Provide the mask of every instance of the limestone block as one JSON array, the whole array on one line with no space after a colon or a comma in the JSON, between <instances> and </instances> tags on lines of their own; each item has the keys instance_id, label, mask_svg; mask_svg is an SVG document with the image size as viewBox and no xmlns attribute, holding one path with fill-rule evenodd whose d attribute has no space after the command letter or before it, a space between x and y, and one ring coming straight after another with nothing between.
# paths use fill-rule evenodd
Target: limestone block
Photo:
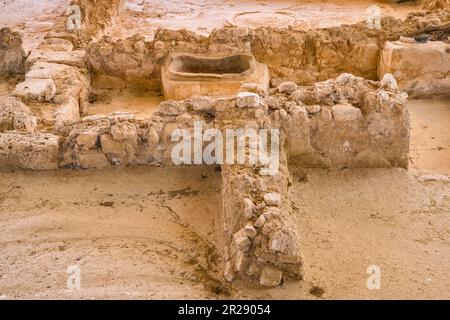
<instances>
[{"instance_id":1,"label":"limestone block","mask_svg":"<svg viewBox=\"0 0 450 320\"><path fill-rule=\"evenodd\" d=\"M32 132L36 129L37 125L37 121L36 117L31 114L29 107L24 104L18 99L14 97L8 97L8 98L0 102L0 132L4 131L15 130L28 132Z\"/></svg>"},{"instance_id":2,"label":"limestone block","mask_svg":"<svg viewBox=\"0 0 450 320\"><path fill-rule=\"evenodd\" d=\"M74 46L73 46L72 42L66 39L58 38L48 38L41 42L37 48L37 49L41 50L62 51L72 51Z\"/></svg>"},{"instance_id":3,"label":"limestone block","mask_svg":"<svg viewBox=\"0 0 450 320\"><path fill-rule=\"evenodd\" d=\"M85 50L64 51L44 50L33 50L28 57L25 63L26 70L29 70L34 63L39 62L44 62L64 64L80 68L85 68Z\"/></svg>"},{"instance_id":4,"label":"limestone block","mask_svg":"<svg viewBox=\"0 0 450 320\"><path fill-rule=\"evenodd\" d=\"M287 81L282 83L277 87L277 91L280 93L289 95L296 91L298 87L296 83L291 81Z\"/></svg>"},{"instance_id":5,"label":"limestone block","mask_svg":"<svg viewBox=\"0 0 450 320\"><path fill-rule=\"evenodd\" d=\"M137 133L136 127L134 124L124 121L126 122L120 122L115 124L111 126L111 134L115 141L126 141L136 142L138 138Z\"/></svg>"},{"instance_id":6,"label":"limestone block","mask_svg":"<svg viewBox=\"0 0 450 320\"><path fill-rule=\"evenodd\" d=\"M346 122L357 121L362 120L363 117L360 109L352 106L353 105L347 104L339 104L332 107L332 114L335 121L336 122Z\"/></svg>"},{"instance_id":7,"label":"limestone block","mask_svg":"<svg viewBox=\"0 0 450 320\"><path fill-rule=\"evenodd\" d=\"M29 79L53 79L61 77L62 74L66 73L69 66L64 65L55 63L41 62L37 62L31 67L25 75L25 78Z\"/></svg>"},{"instance_id":8,"label":"limestone block","mask_svg":"<svg viewBox=\"0 0 450 320\"><path fill-rule=\"evenodd\" d=\"M117 77L106 75L96 75L93 80L92 86L95 88L100 89L124 89L126 86L125 81L122 79Z\"/></svg>"},{"instance_id":9,"label":"limestone block","mask_svg":"<svg viewBox=\"0 0 450 320\"><path fill-rule=\"evenodd\" d=\"M247 218L251 218L253 215L254 204L252 200L247 198L244 198L244 216Z\"/></svg>"},{"instance_id":10,"label":"limestone block","mask_svg":"<svg viewBox=\"0 0 450 320\"><path fill-rule=\"evenodd\" d=\"M380 88L393 92L398 92L398 85L396 80L392 74L388 73L385 73L380 83Z\"/></svg>"},{"instance_id":11,"label":"limestone block","mask_svg":"<svg viewBox=\"0 0 450 320\"><path fill-rule=\"evenodd\" d=\"M179 115L187 110L185 105L184 104L177 101L171 100L166 100L168 101L164 101L159 105L158 110L164 115L172 116L176 116Z\"/></svg>"},{"instance_id":12,"label":"limestone block","mask_svg":"<svg viewBox=\"0 0 450 320\"><path fill-rule=\"evenodd\" d=\"M234 235L234 241L239 250L244 252L248 251L251 245L251 241L248 237L244 232L239 232Z\"/></svg>"},{"instance_id":13,"label":"limestone block","mask_svg":"<svg viewBox=\"0 0 450 320\"><path fill-rule=\"evenodd\" d=\"M292 242L290 238L288 233L282 230L275 230L272 234L270 238L269 246L272 251L281 252L288 252L290 248L291 250L292 244Z\"/></svg>"},{"instance_id":14,"label":"limestone block","mask_svg":"<svg viewBox=\"0 0 450 320\"><path fill-rule=\"evenodd\" d=\"M281 204L281 195L278 193L266 193L264 196L264 200L268 206L280 206Z\"/></svg>"},{"instance_id":15,"label":"limestone block","mask_svg":"<svg viewBox=\"0 0 450 320\"><path fill-rule=\"evenodd\" d=\"M56 94L56 89L55 82L51 79L27 79L23 82L18 84L12 94L15 96L19 97L24 101L50 102Z\"/></svg>"},{"instance_id":16,"label":"limestone block","mask_svg":"<svg viewBox=\"0 0 450 320\"><path fill-rule=\"evenodd\" d=\"M195 111L202 111L206 112L211 111L214 106L216 100L211 97L205 96L195 96L190 99L190 100Z\"/></svg>"}]
</instances>

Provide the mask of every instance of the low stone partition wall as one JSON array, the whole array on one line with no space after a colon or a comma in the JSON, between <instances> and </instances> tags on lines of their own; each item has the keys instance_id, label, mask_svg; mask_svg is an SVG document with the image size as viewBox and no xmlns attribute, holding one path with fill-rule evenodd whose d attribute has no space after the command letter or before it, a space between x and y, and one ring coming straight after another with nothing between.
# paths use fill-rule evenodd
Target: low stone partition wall
<instances>
[{"instance_id":1,"label":"low stone partition wall","mask_svg":"<svg viewBox=\"0 0 450 320\"><path fill-rule=\"evenodd\" d=\"M436 41L429 41L425 43L420 43L411 38L403 38L402 40L393 42L386 42L381 54L378 73L381 78L387 73L393 74L398 83L400 89L407 92L413 98L450 98L450 42Z\"/></svg>"},{"instance_id":2,"label":"low stone partition wall","mask_svg":"<svg viewBox=\"0 0 450 320\"><path fill-rule=\"evenodd\" d=\"M59 137L51 134L39 133L31 133L27 134L15 132L9 132L7 133L0 133L0 168L10 168L14 169L18 168L22 168L34 170L47 170L58 169L59 165Z\"/></svg>"},{"instance_id":3,"label":"low stone partition wall","mask_svg":"<svg viewBox=\"0 0 450 320\"><path fill-rule=\"evenodd\" d=\"M293 82L285 82L268 92L256 84L246 84L236 96L231 98L194 97L181 101L163 101L150 119L140 119L129 113L117 112L107 116L91 116L72 121L54 131L55 134L19 132L8 130L0 134L0 166L38 170L64 168L103 168L109 166L142 165L189 165L198 164L221 165L223 183L222 194L223 202L222 229L217 237L222 240L217 251L222 252L223 274L227 281L243 280L257 282L264 286L277 286L285 280L302 278L302 257L297 233L290 226L292 214L287 191L290 179L287 166L288 161L302 165L335 168L356 166L367 167L407 166L409 139L409 125L405 94L400 92L392 75L386 75L381 82L367 80L348 74L343 74L336 79L318 83L310 87L299 87ZM203 138L212 133L227 138L229 129L246 132L266 130L270 136L266 154L257 159L267 160L270 156L272 168L265 161L252 161L251 155L255 148L250 139L243 140L244 156L242 162L228 162L228 157L219 161L220 148L214 147L214 157L206 159L203 152L212 140ZM200 159L196 159L195 140L180 144L180 133L191 138L195 136L196 131L204 137L198 142L201 149ZM18 106L21 112L27 114L28 110L15 98L9 102ZM181 150L183 161L174 160L174 156L180 156ZM233 140L232 150L236 150ZM260 152L262 146L256 145Z\"/></svg>"}]
</instances>

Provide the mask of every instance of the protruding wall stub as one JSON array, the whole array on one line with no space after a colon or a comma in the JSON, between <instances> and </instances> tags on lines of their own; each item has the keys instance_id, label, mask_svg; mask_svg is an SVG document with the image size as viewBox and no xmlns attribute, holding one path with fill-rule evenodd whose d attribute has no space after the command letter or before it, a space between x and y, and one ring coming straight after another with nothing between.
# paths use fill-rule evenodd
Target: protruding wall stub
<instances>
[{"instance_id":1,"label":"protruding wall stub","mask_svg":"<svg viewBox=\"0 0 450 320\"><path fill-rule=\"evenodd\" d=\"M302 279L302 259L298 236L295 230L290 228L291 210L287 194L289 176L284 148L284 137L280 135L279 148L271 151L276 152L277 170L265 175L260 165L249 162L241 165L222 165L223 188L222 188L223 214L222 218L224 246L224 278L230 282L241 280L255 282L265 286L272 287L280 285L284 279ZM224 107L217 110L215 115L216 121L215 126L223 131L230 128L246 130L278 130L271 121L267 107L260 103L259 95L256 103L249 97L258 96L254 93L239 94L235 101L231 101ZM249 155L252 147L249 143L245 148L245 153ZM269 156L275 156L271 152Z\"/></svg>"},{"instance_id":2,"label":"protruding wall stub","mask_svg":"<svg viewBox=\"0 0 450 320\"><path fill-rule=\"evenodd\" d=\"M2 168L11 168L16 169L18 168L36 170L49 170L58 169L59 165L59 137L51 134L41 133L28 133L8 132L6 133L0 133L0 163Z\"/></svg>"},{"instance_id":3,"label":"protruding wall stub","mask_svg":"<svg viewBox=\"0 0 450 320\"><path fill-rule=\"evenodd\" d=\"M290 163L303 167L341 168L346 167L408 167L409 141L409 116L407 108L407 94L399 91L394 80L393 82L387 78L380 82L371 81L348 74L343 74L335 79L317 83L311 87L300 87L290 94L282 94L276 93L265 100L272 112L272 117L283 127L287 137L287 151Z\"/></svg>"},{"instance_id":4,"label":"protruding wall stub","mask_svg":"<svg viewBox=\"0 0 450 320\"><path fill-rule=\"evenodd\" d=\"M416 42L413 38L402 38L401 40L392 42L386 42L381 52L381 56L378 71L381 80L386 73L393 74L398 83L400 89L407 92L411 98L450 98L450 42L438 41L428 41L425 43Z\"/></svg>"},{"instance_id":5,"label":"protruding wall stub","mask_svg":"<svg viewBox=\"0 0 450 320\"><path fill-rule=\"evenodd\" d=\"M264 88L268 89L269 85L269 74L267 66L257 62L253 56L245 53L221 56L212 56L177 53L169 56L161 69L161 76L163 89L166 99L187 99L193 96L231 96L236 94L244 83L255 83Z\"/></svg>"}]
</instances>

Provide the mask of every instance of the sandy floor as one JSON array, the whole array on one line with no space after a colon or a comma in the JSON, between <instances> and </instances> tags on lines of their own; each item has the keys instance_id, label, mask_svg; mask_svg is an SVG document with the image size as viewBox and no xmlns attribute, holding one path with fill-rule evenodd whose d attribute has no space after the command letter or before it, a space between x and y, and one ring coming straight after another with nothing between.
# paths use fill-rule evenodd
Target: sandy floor
<instances>
[{"instance_id":1,"label":"sandy floor","mask_svg":"<svg viewBox=\"0 0 450 320\"><path fill-rule=\"evenodd\" d=\"M96 101L88 105L88 115L108 115L115 111L132 112L138 117L145 118L149 118L164 99L163 94L150 91L121 90L121 91L114 94L110 93L98 97Z\"/></svg>"}]
</instances>

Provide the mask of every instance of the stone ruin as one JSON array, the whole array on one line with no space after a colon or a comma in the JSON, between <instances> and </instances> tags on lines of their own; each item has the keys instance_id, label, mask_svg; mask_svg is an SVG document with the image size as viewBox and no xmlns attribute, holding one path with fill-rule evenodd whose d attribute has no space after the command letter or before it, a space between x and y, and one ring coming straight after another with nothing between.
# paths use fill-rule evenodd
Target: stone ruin
<instances>
[{"instance_id":1,"label":"stone ruin","mask_svg":"<svg viewBox=\"0 0 450 320\"><path fill-rule=\"evenodd\" d=\"M194 121L202 121L204 129L278 129L281 134L279 172L271 176L263 175L258 164L221 165L223 210L217 218L223 227L218 233L223 278L230 283L239 279L259 283L264 286L277 286L288 279L302 279L302 259L299 235L290 227L293 214L287 191L291 181L288 166L315 168L371 168L408 166L409 136L408 96L429 97L450 95L450 44L444 33L450 22L450 12L445 10L412 14L404 21L384 16L381 30L368 30L364 23L306 31L288 29L228 27L214 30L208 38L186 31L158 30L154 39L148 40L138 35L125 39L114 39L101 33L120 11L122 1L98 1L94 4L81 0L72 2L83 7L83 29L72 33L65 30L63 21L57 24L37 49L28 54L22 50L20 35L8 29L0 30L0 71L5 74L18 73L25 76L7 98L0 100L0 167L36 170L81 169L137 165L172 166L171 153L174 146L171 136L175 129L193 130ZM143 118L119 110L108 115L85 115L91 94L125 88L160 90L166 98L149 118ZM428 31L435 38L424 44L417 43L413 37Z\"/></svg>"}]
</instances>

